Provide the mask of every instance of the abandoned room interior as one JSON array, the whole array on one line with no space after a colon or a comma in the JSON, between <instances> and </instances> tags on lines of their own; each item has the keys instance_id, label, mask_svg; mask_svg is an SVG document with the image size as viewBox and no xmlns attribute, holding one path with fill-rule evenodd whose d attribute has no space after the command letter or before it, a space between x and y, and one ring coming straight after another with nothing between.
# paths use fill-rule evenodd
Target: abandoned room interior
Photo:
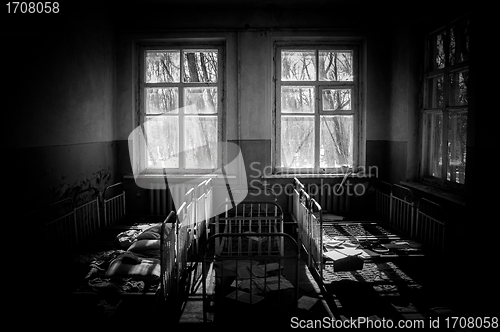
<instances>
[{"instance_id":1,"label":"abandoned room interior","mask_svg":"<svg viewBox=\"0 0 500 332\"><path fill-rule=\"evenodd\" d=\"M73 322L128 322L131 315L162 328L275 323L280 329L322 324L326 327L353 321L366 324L451 324L457 329L498 325L498 314L487 299L497 299L494 218L488 213L496 204L485 183L493 173L481 147L495 137L485 129L491 119L479 102L478 55L482 45L477 41L480 17L463 1L413 1L399 2L351 0L134 0L130 1L9 2L2 17L3 114L4 118L4 216L9 249L4 249L13 315L57 326L70 316Z\"/></svg>"}]
</instances>

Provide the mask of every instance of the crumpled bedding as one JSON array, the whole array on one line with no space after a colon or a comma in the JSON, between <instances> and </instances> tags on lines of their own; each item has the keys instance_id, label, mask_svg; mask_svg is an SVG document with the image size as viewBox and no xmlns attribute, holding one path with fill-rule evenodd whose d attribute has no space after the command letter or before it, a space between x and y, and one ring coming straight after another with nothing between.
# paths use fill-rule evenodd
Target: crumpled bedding
<instances>
[{"instance_id":1,"label":"crumpled bedding","mask_svg":"<svg viewBox=\"0 0 500 332\"><path fill-rule=\"evenodd\" d=\"M159 243L161 224L146 224L142 227L139 227L119 233L115 239L117 249L106 250L104 251L82 253L76 256L73 263L77 266L77 270L81 273L81 281L76 291L83 292L118 293L127 292L140 292L145 291L148 286L157 287L159 278ZM115 270L109 271L111 266L116 266L116 262L120 262L126 257L126 263L125 268L129 264L133 273L129 273L121 266L117 274ZM129 251L130 248L137 248L137 245L131 246L137 242L141 243L146 242L154 245L146 247L149 250L142 250ZM152 265L150 271L138 268L141 262L148 263L153 262L157 262L157 266ZM146 274L142 277L140 273ZM168 233L171 228L167 228ZM140 271L139 275L136 271Z\"/></svg>"}]
</instances>

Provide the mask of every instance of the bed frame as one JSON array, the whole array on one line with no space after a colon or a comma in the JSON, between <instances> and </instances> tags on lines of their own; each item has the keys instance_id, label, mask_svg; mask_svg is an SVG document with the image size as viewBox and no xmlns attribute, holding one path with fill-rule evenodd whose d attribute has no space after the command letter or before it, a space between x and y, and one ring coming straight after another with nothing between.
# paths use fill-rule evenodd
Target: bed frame
<instances>
[{"instance_id":1,"label":"bed frame","mask_svg":"<svg viewBox=\"0 0 500 332\"><path fill-rule=\"evenodd\" d=\"M345 220L325 221L323 216L325 212L320 204L308 194L304 185L299 179L295 178L291 209L293 221L297 222L299 243L306 252L308 266L314 270L319 280L324 281L334 272L332 262L325 258L325 240L337 237L342 237L365 242L368 254L363 256L364 261L405 256L422 256L422 250L404 251L395 249L383 254L379 254L372 250L377 242L385 244L392 241L419 241L418 245L427 251L437 249L443 251L444 239L444 223L443 214L435 211L443 212L438 204L422 198L415 204L415 198L407 188L382 182L377 187L375 195L375 205L378 216L370 221L349 221Z\"/></svg>"},{"instance_id":2,"label":"bed frame","mask_svg":"<svg viewBox=\"0 0 500 332\"><path fill-rule=\"evenodd\" d=\"M276 202L270 201L257 201L243 202L233 207L233 203L229 201L221 203L216 210L214 226L214 234L225 233L243 233L247 232L252 233L283 233L284 221L284 215L281 207ZM216 254L221 255L226 254L223 249L233 250L232 247L233 243L225 244L224 241L232 242L232 238L216 238L215 245ZM261 251L270 250L269 248L264 248L259 245L257 254L261 254ZM237 250L241 250L242 243L238 243ZM227 254L231 255L233 254L230 250ZM241 238L238 240L241 242Z\"/></svg>"},{"instance_id":3,"label":"bed frame","mask_svg":"<svg viewBox=\"0 0 500 332\"><path fill-rule=\"evenodd\" d=\"M214 227L214 233L207 240L203 257L203 314L204 322L209 322L209 314L215 323L232 324L240 324L256 326L268 326L270 321L288 326L291 318L297 311L300 253L299 246L292 236L283 232L283 212L280 206L274 202L266 201L241 202L233 207L229 201L218 206Z\"/></svg>"},{"instance_id":4,"label":"bed frame","mask_svg":"<svg viewBox=\"0 0 500 332\"><path fill-rule=\"evenodd\" d=\"M76 205L74 200L67 198L62 199L53 203L48 206L45 216L47 220L44 226L45 239L45 243L49 246L49 250L65 251L74 249L80 243L102 227L101 222L100 206L98 197L89 196L90 190L85 190L76 197ZM81 197L87 197L87 200L80 200Z\"/></svg>"},{"instance_id":5,"label":"bed frame","mask_svg":"<svg viewBox=\"0 0 500 332\"><path fill-rule=\"evenodd\" d=\"M129 231L142 231L149 225L162 223L166 224L173 223L173 228L168 237L162 237L160 254L161 268L161 281L151 283L144 281L145 286L142 291L128 291L118 295L119 298L130 298L135 296L142 299L153 297L160 300L179 297L185 289L193 253L197 253L200 241L206 234L207 225L212 214L212 186L211 179L203 181L185 195L184 201L178 209L169 212L168 216L127 216L125 189L121 181L105 188L100 196L91 191L81 192L75 199L66 198L51 204L42 214L44 219L43 228L45 238L43 242L49 250L66 261L68 265L75 265L71 261L83 253L90 256L94 253L110 252L119 250L116 240L118 234ZM78 287L83 277L76 272L76 279L68 289L78 307L85 308L86 300L80 304L82 298L101 298L103 294L88 287Z\"/></svg>"},{"instance_id":6,"label":"bed frame","mask_svg":"<svg viewBox=\"0 0 500 332\"><path fill-rule=\"evenodd\" d=\"M186 264L183 260L186 256L181 253L183 246L183 227L175 211L171 211L161 224L159 233L160 237L159 254L160 272L158 280L151 280L150 276L142 279L140 275L133 277L133 281L144 281L144 288L141 290L134 290L118 292L113 292L111 298L115 301L118 299L138 299L142 300L149 299L153 310L157 306L163 306L168 303L175 303L179 296L181 276L185 275ZM105 299L110 296L106 292L89 290L87 286L82 284L71 292L74 303L90 297L98 299L102 298ZM120 282L116 277L111 277L107 282L111 283ZM171 225L170 231L166 231L169 224ZM76 278L81 281L81 277ZM96 247L96 253L99 253Z\"/></svg>"}]
</instances>

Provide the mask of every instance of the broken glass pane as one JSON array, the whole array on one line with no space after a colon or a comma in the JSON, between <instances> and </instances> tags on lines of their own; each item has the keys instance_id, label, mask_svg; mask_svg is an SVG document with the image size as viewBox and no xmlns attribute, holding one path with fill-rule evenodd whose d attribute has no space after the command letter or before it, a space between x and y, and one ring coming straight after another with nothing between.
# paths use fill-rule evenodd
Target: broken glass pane
<instances>
[{"instance_id":1,"label":"broken glass pane","mask_svg":"<svg viewBox=\"0 0 500 332\"><path fill-rule=\"evenodd\" d=\"M315 107L314 100L315 102L315 92L314 87L310 86L281 86L281 113L314 113Z\"/></svg>"},{"instance_id":2,"label":"broken glass pane","mask_svg":"<svg viewBox=\"0 0 500 332\"><path fill-rule=\"evenodd\" d=\"M314 124L314 116L283 116L281 119L281 166L288 168L312 168L314 165L314 139L315 135Z\"/></svg>"},{"instance_id":3,"label":"broken glass pane","mask_svg":"<svg viewBox=\"0 0 500 332\"><path fill-rule=\"evenodd\" d=\"M215 83L217 82L218 74L218 57L217 50L189 50L183 52L183 61L184 67L183 78L183 82L192 82Z\"/></svg>"},{"instance_id":4,"label":"broken glass pane","mask_svg":"<svg viewBox=\"0 0 500 332\"><path fill-rule=\"evenodd\" d=\"M353 115L342 115L340 116L321 116L320 137L320 167L325 168L346 166L353 167Z\"/></svg>"},{"instance_id":5,"label":"broken glass pane","mask_svg":"<svg viewBox=\"0 0 500 332\"><path fill-rule=\"evenodd\" d=\"M165 114L169 113L173 114L178 113L178 88L146 88L146 107L145 114Z\"/></svg>"},{"instance_id":6,"label":"broken glass pane","mask_svg":"<svg viewBox=\"0 0 500 332\"><path fill-rule=\"evenodd\" d=\"M314 50L309 51L291 50L281 50L281 81L316 81L316 54Z\"/></svg>"},{"instance_id":7,"label":"broken glass pane","mask_svg":"<svg viewBox=\"0 0 500 332\"><path fill-rule=\"evenodd\" d=\"M217 87L209 87L207 88L186 88L184 93L185 99L185 114L212 114L217 113Z\"/></svg>"},{"instance_id":8,"label":"broken glass pane","mask_svg":"<svg viewBox=\"0 0 500 332\"><path fill-rule=\"evenodd\" d=\"M186 168L207 169L215 169L217 160L217 116L185 116L185 154Z\"/></svg>"},{"instance_id":9,"label":"broken glass pane","mask_svg":"<svg viewBox=\"0 0 500 332\"><path fill-rule=\"evenodd\" d=\"M319 51L319 81L353 81L353 57L351 51Z\"/></svg>"},{"instance_id":10,"label":"broken glass pane","mask_svg":"<svg viewBox=\"0 0 500 332\"><path fill-rule=\"evenodd\" d=\"M351 89L322 89L322 104L323 110L329 111L342 110L351 110Z\"/></svg>"},{"instance_id":11,"label":"broken glass pane","mask_svg":"<svg viewBox=\"0 0 500 332\"><path fill-rule=\"evenodd\" d=\"M448 159L447 180L454 182L463 184L465 180L466 152L467 128L467 111L460 111L458 112L450 112L448 118Z\"/></svg>"},{"instance_id":12,"label":"broken glass pane","mask_svg":"<svg viewBox=\"0 0 500 332\"><path fill-rule=\"evenodd\" d=\"M154 168L175 168L179 167L179 124L177 116L153 116L151 117L146 117L144 125L145 138L147 145L147 166Z\"/></svg>"},{"instance_id":13,"label":"broken glass pane","mask_svg":"<svg viewBox=\"0 0 500 332\"><path fill-rule=\"evenodd\" d=\"M145 83L151 83L178 82L180 81L180 51L172 51L146 51L145 74Z\"/></svg>"},{"instance_id":14,"label":"broken glass pane","mask_svg":"<svg viewBox=\"0 0 500 332\"><path fill-rule=\"evenodd\" d=\"M467 91L468 83L468 79L469 75L468 70L464 70L466 71L456 72L449 75L450 83L450 101L449 99L450 106L454 106L467 105L468 103L468 89Z\"/></svg>"}]
</instances>

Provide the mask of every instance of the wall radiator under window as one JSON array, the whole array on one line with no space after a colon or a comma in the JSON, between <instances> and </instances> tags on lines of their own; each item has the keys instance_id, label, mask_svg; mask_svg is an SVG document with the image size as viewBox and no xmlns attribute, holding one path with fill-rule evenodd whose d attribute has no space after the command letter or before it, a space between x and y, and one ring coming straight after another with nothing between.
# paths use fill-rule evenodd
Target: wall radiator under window
<instances>
[{"instance_id":1,"label":"wall radiator under window","mask_svg":"<svg viewBox=\"0 0 500 332\"><path fill-rule=\"evenodd\" d=\"M150 190L149 188L149 214L156 216L167 216L169 212L173 210L177 211L177 210L184 201L184 197L187 192L194 186L192 183L184 183L182 184L176 184L172 185L167 189L161 189L165 184L154 184ZM178 207L175 203L177 203Z\"/></svg>"},{"instance_id":2,"label":"wall radiator under window","mask_svg":"<svg viewBox=\"0 0 500 332\"><path fill-rule=\"evenodd\" d=\"M319 203L325 213L343 216L351 214L357 207L357 199L366 194L368 183L357 182L355 183L348 181L346 177L341 183L326 183L322 180L318 183L309 183L305 184L305 189L312 199Z\"/></svg>"}]
</instances>

